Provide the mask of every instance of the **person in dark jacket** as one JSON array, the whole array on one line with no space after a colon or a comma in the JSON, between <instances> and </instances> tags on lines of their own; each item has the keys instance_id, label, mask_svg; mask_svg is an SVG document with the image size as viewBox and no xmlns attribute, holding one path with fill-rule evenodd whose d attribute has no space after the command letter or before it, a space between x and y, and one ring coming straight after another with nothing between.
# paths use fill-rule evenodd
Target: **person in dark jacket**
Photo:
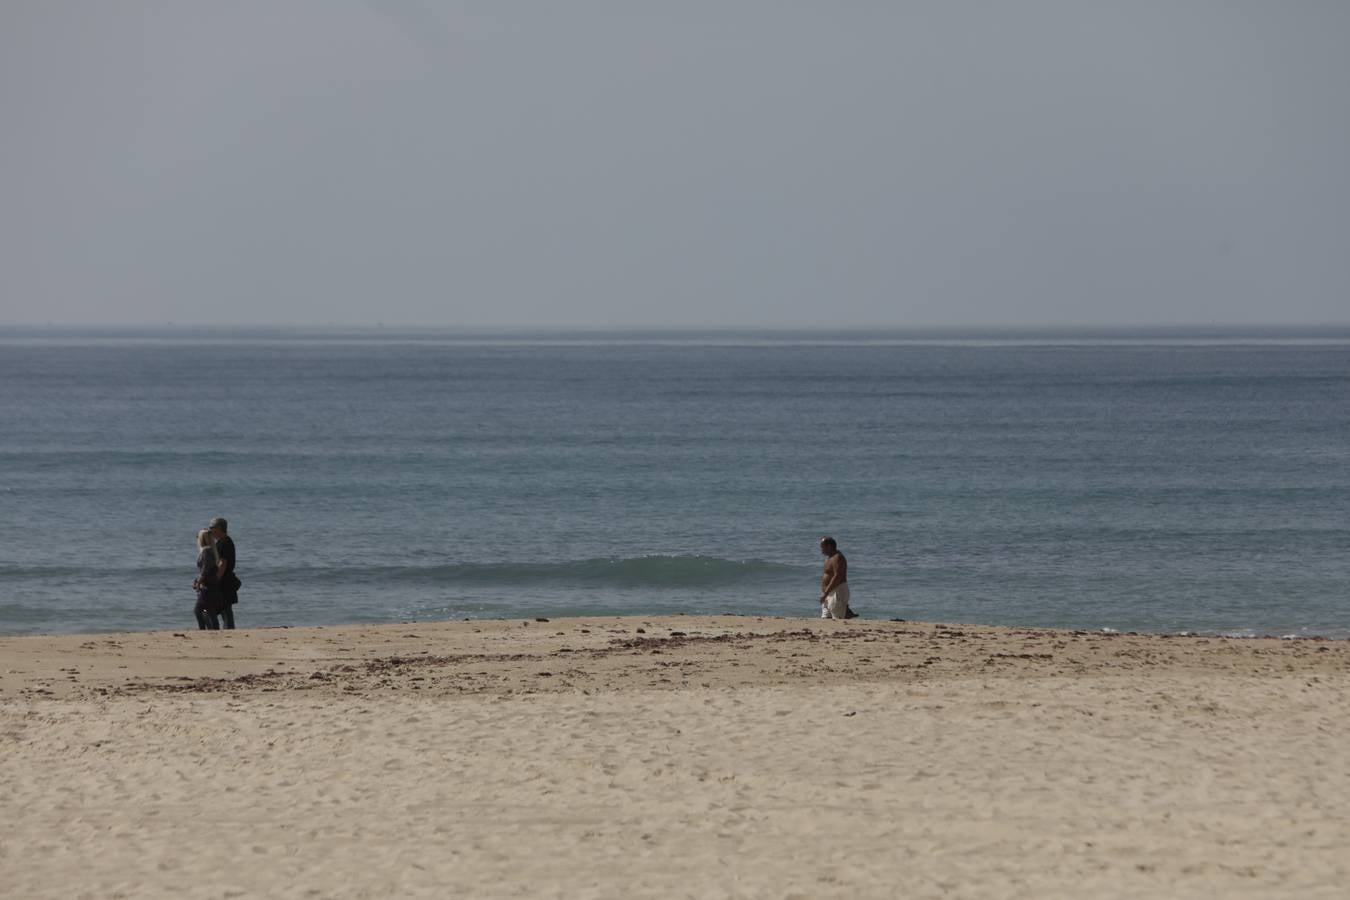
<instances>
[{"instance_id":1,"label":"person in dark jacket","mask_svg":"<svg viewBox=\"0 0 1350 900\"><path fill-rule=\"evenodd\" d=\"M228 535L228 521L218 516L210 520L209 529L214 541L214 547L218 562L217 577L220 595L220 615L225 629L235 629L233 607L238 601L237 591L241 584L235 573L236 555L234 542Z\"/></svg>"},{"instance_id":2,"label":"person in dark jacket","mask_svg":"<svg viewBox=\"0 0 1350 900\"><path fill-rule=\"evenodd\" d=\"M202 529L197 536L198 551L197 562L197 576L193 585L196 595L196 604L194 608L194 614L200 630L219 630L220 595L218 577L218 559L213 538L209 529Z\"/></svg>"}]
</instances>

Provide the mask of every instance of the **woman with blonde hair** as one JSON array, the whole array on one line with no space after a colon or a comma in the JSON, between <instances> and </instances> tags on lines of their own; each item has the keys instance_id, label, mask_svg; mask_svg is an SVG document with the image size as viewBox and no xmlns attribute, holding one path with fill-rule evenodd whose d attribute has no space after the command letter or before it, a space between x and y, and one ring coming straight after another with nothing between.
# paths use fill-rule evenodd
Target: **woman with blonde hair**
<instances>
[{"instance_id":1,"label":"woman with blonde hair","mask_svg":"<svg viewBox=\"0 0 1350 900\"><path fill-rule=\"evenodd\" d=\"M202 529L197 536L198 553L197 560L197 577L193 585L197 597L194 613L200 630L219 630L219 619L221 595L218 583L218 560L212 535L209 529Z\"/></svg>"}]
</instances>

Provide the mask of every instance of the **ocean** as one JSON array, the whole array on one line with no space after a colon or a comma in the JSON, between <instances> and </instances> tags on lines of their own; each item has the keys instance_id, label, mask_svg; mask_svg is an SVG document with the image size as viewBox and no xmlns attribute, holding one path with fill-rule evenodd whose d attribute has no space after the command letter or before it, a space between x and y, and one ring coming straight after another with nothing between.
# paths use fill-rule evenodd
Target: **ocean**
<instances>
[{"instance_id":1,"label":"ocean","mask_svg":"<svg viewBox=\"0 0 1350 900\"><path fill-rule=\"evenodd\" d=\"M239 627L465 618L684 613L817 616L820 535L833 534L848 557L854 604L863 617L1167 632L1350 636L1350 331L1274 332L674 332L465 334L408 330L0 330L0 634L192 628L195 534L214 515L227 517L239 553Z\"/></svg>"}]
</instances>

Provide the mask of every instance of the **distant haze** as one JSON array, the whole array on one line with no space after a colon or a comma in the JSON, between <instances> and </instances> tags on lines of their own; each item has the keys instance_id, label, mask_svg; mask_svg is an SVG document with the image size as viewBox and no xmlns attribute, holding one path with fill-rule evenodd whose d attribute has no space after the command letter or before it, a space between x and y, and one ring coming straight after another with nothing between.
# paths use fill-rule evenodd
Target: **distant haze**
<instances>
[{"instance_id":1,"label":"distant haze","mask_svg":"<svg viewBox=\"0 0 1350 900\"><path fill-rule=\"evenodd\" d=\"M1347 323L1350 309L1350 2L910 2L438 3L403 0L259 2L8 0L0 6L0 324L430 324L455 327L780 327Z\"/></svg>"}]
</instances>

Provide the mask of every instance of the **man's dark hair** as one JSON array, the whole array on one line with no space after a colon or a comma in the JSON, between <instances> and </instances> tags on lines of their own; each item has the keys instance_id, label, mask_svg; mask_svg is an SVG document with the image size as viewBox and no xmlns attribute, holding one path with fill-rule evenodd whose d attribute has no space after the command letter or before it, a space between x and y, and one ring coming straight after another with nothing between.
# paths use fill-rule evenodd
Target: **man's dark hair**
<instances>
[{"instance_id":1,"label":"man's dark hair","mask_svg":"<svg viewBox=\"0 0 1350 900\"><path fill-rule=\"evenodd\" d=\"M209 527L214 528L218 527L222 533L228 533L228 523L226 519L219 517L215 517L209 522Z\"/></svg>"},{"instance_id":2,"label":"man's dark hair","mask_svg":"<svg viewBox=\"0 0 1350 900\"><path fill-rule=\"evenodd\" d=\"M822 547L837 548L837 542L833 537L829 536L821 537L820 543Z\"/></svg>"}]
</instances>

